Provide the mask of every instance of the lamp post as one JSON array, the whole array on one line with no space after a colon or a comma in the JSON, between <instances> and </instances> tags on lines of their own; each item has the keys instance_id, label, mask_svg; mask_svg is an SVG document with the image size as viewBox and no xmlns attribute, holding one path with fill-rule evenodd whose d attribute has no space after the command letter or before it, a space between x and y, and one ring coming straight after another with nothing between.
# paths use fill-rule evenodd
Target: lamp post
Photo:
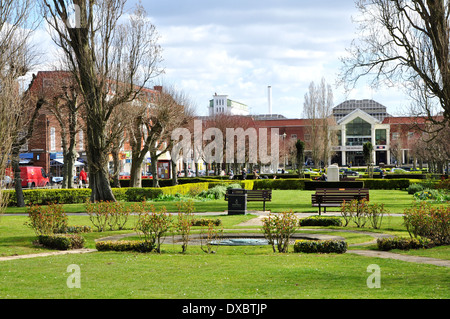
<instances>
[{"instance_id":1,"label":"lamp post","mask_svg":"<svg viewBox=\"0 0 450 319\"><path fill-rule=\"evenodd\" d=\"M286 172L286 153L285 140L287 135L285 132L281 135L283 139L283 144L284 160L284 169Z\"/></svg>"}]
</instances>

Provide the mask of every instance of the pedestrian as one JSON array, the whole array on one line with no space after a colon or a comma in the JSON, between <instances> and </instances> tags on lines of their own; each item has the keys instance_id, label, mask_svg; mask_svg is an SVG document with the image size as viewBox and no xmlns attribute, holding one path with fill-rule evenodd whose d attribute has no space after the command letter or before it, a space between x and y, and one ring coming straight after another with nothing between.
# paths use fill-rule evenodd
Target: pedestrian
<instances>
[{"instance_id":1,"label":"pedestrian","mask_svg":"<svg viewBox=\"0 0 450 319\"><path fill-rule=\"evenodd\" d=\"M247 172L245 166L242 170L242 179L245 180L246 180Z\"/></svg>"},{"instance_id":2,"label":"pedestrian","mask_svg":"<svg viewBox=\"0 0 450 319\"><path fill-rule=\"evenodd\" d=\"M81 183L81 186L84 188L88 187L87 186L87 175L83 168L82 168L79 175L79 179Z\"/></svg>"}]
</instances>

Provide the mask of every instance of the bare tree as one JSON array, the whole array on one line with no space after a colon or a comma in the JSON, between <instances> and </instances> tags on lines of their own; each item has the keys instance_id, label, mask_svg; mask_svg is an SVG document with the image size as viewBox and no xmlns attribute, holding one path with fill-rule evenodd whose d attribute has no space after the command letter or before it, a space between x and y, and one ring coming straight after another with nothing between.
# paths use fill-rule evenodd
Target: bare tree
<instances>
[{"instance_id":1,"label":"bare tree","mask_svg":"<svg viewBox=\"0 0 450 319\"><path fill-rule=\"evenodd\" d=\"M35 118L35 112L32 112L34 107L39 108L41 103L29 104L28 97L22 94L19 85L18 79L27 73L36 57L34 49L30 44L29 38L38 21L32 15L34 2L30 0L0 0L0 126L0 184L4 182L6 169L11 163L17 180L16 185L16 195L23 204L23 198L21 190L19 160L20 147L24 144L29 136L29 130L24 129L31 118ZM4 208L6 201L0 185L0 212Z\"/></svg>"},{"instance_id":2,"label":"bare tree","mask_svg":"<svg viewBox=\"0 0 450 319\"><path fill-rule=\"evenodd\" d=\"M110 200L115 201L110 185L108 170L108 160L111 144L111 139L108 130L108 123L115 108L122 104L135 100L145 85L155 76L162 72L158 65L161 60L161 49L157 43L158 37L155 26L150 23L142 6L137 4L136 9L124 23L120 23L121 17L125 19L124 12L125 0L43 0L44 15L53 32L54 42L61 48L70 64L71 71L80 89L86 108L87 153L89 169L90 186L92 190L91 201ZM70 23L71 13L75 13L75 26Z\"/></svg>"},{"instance_id":3,"label":"bare tree","mask_svg":"<svg viewBox=\"0 0 450 319\"><path fill-rule=\"evenodd\" d=\"M80 121L81 113L84 103L80 95L80 91L74 81L71 72L60 71L52 75L57 78L53 86L43 89L40 93L45 100L45 108L53 114L58 122L61 130L61 140L64 164L63 169L63 175L62 188L73 188L73 171L77 155L76 151L77 137L82 128Z\"/></svg>"},{"instance_id":4,"label":"bare tree","mask_svg":"<svg viewBox=\"0 0 450 319\"><path fill-rule=\"evenodd\" d=\"M329 157L332 151L331 146L335 139L335 133L331 130L331 126L334 124L332 116L333 96L331 86L326 83L325 79L322 78L320 83L317 87L314 82L311 82L309 88L309 92L305 94L304 105L304 115L309 121L308 133L310 136L310 141L307 146L311 150L312 158L316 167L319 167L322 160L326 166Z\"/></svg>"},{"instance_id":5,"label":"bare tree","mask_svg":"<svg viewBox=\"0 0 450 319\"><path fill-rule=\"evenodd\" d=\"M172 131L178 128L185 127L192 117L192 105L190 99L184 92L172 87L162 86L161 92L156 98L149 110L150 117L148 122L147 138L151 137L148 145L148 149L151 159L151 169L153 177L153 187L159 187L157 168L158 159L164 154L171 151L173 147L173 141L171 137ZM176 172L171 173L176 175Z\"/></svg>"},{"instance_id":6,"label":"bare tree","mask_svg":"<svg viewBox=\"0 0 450 319\"><path fill-rule=\"evenodd\" d=\"M444 127L450 120L450 57L449 53L450 7L449 0L438 0L434 1L422 0L409 1L405 0L358 0L356 3L361 15L358 21L361 32L360 38L353 42L348 56L342 59L343 65L341 76L341 82L352 87L362 76L372 76L374 86L383 83L391 84L395 83L405 88L409 95L415 97L414 114L418 116L427 116L429 121L434 124L434 129Z\"/></svg>"}]
</instances>

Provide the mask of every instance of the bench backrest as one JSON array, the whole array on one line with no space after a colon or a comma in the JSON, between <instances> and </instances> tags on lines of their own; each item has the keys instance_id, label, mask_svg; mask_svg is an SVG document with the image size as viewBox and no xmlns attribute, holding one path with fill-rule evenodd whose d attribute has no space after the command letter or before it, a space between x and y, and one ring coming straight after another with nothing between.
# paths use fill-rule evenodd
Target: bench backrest
<instances>
[{"instance_id":1,"label":"bench backrest","mask_svg":"<svg viewBox=\"0 0 450 319\"><path fill-rule=\"evenodd\" d=\"M248 190L247 193L247 198L264 198L271 199L272 191L273 190Z\"/></svg>"},{"instance_id":2,"label":"bench backrest","mask_svg":"<svg viewBox=\"0 0 450 319\"><path fill-rule=\"evenodd\" d=\"M322 188L324 189L316 189L316 195L368 195L369 193L369 189L365 188L360 188L362 189L356 188L344 188L328 189Z\"/></svg>"},{"instance_id":3,"label":"bench backrest","mask_svg":"<svg viewBox=\"0 0 450 319\"><path fill-rule=\"evenodd\" d=\"M271 199L272 195L272 190L248 190L246 191L247 195L247 199ZM244 190L241 190L237 189L236 192L237 194L242 193L244 193ZM225 195L225 199L227 199L230 194L226 193Z\"/></svg>"},{"instance_id":4,"label":"bench backrest","mask_svg":"<svg viewBox=\"0 0 450 319\"><path fill-rule=\"evenodd\" d=\"M360 198L360 199L364 198L369 201L369 189L346 189L342 188L340 189L316 189L316 193L312 195L312 200L315 201L320 200L322 203L325 199L326 202L332 202L349 201Z\"/></svg>"}]
</instances>

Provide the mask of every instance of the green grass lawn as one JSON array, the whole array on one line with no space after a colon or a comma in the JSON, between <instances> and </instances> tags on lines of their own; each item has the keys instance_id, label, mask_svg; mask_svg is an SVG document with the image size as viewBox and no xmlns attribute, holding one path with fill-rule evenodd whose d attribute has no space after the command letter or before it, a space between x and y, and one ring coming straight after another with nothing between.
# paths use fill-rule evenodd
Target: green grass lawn
<instances>
[{"instance_id":1,"label":"green grass lawn","mask_svg":"<svg viewBox=\"0 0 450 319\"><path fill-rule=\"evenodd\" d=\"M78 255L67 255L2 262L0 270L0 298L81 298L108 299L112 298L203 299L265 299L346 298L382 299L397 298L449 298L449 273L447 268L420 264L407 263L393 260L363 257L350 254L339 255L331 254L324 255L314 254L275 254L267 247L220 247L216 254L208 255L200 251L198 247L189 247L189 252L185 255L175 252L165 252L161 254L146 254L101 252ZM367 266L377 264L381 270L381 289L368 289L366 282L368 277ZM73 263L80 267L81 289L70 289L65 285L68 277L67 267Z\"/></svg>"},{"instance_id":2,"label":"green grass lawn","mask_svg":"<svg viewBox=\"0 0 450 319\"><path fill-rule=\"evenodd\" d=\"M266 210L274 212L280 212L292 209L295 212L318 212L319 209L311 206L311 195L314 191L296 190L274 190L271 202L266 203ZM412 205L414 198L405 191L397 190L370 190L370 201L374 203L384 203L387 209L392 213L402 213L405 208ZM195 207L197 212L226 212L228 203L222 199L221 200L195 201ZM84 204L68 204L64 206L66 213L74 213L85 212ZM176 202L156 202L152 202L156 208L165 206L169 212L177 212ZM261 211L263 208L263 202L248 202L248 210L256 210ZM6 209L6 213L26 213L26 208L10 207ZM339 208L329 208L328 211L339 211Z\"/></svg>"},{"instance_id":3,"label":"green grass lawn","mask_svg":"<svg viewBox=\"0 0 450 319\"><path fill-rule=\"evenodd\" d=\"M286 254L273 253L270 246L226 247L219 246L215 254L205 254L199 246L190 245L186 254L181 254L181 245L165 243L162 247L162 253L101 252L0 261L0 299L73 299L81 298L108 299L131 299L136 298L169 299L329 299L337 298L364 299L448 299L450 295L450 277L448 268L429 265L404 262L396 260L364 257L353 254L303 254L290 252ZM24 225L28 216L0 216L0 257L51 251L31 244L35 238L34 231ZM299 228L299 232L325 233L345 237L351 249L375 249L375 245L360 245L374 239L359 231L379 232L408 237L400 216L385 216L381 230L363 229L352 227L309 227ZM292 209L297 212L317 211L310 204L310 191L274 191L273 202L267 204L267 208L277 212ZM371 201L385 204L391 213L400 213L412 203L412 196L402 191L371 191ZM246 231L260 232L259 227L239 227L240 223L256 216L209 216L205 218L221 218L225 232ZM127 225L128 230L85 233L86 248L95 248L95 239L132 232L136 216L132 216ZM445 259L450 259L450 246L396 253ZM72 264L79 265L81 273L81 289L69 289L66 284L68 276L67 267ZM368 289L366 282L370 274L366 268L373 263L381 268L381 289ZM196 212L209 212L226 211L226 201L220 201L196 202ZM69 225L91 225L89 217L84 215L69 215ZM65 205L65 212L83 212L83 205ZM156 206L166 206L170 212L173 203L157 201ZM262 203L249 203L249 209L261 209Z\"/></svg>"}]
</instances>

